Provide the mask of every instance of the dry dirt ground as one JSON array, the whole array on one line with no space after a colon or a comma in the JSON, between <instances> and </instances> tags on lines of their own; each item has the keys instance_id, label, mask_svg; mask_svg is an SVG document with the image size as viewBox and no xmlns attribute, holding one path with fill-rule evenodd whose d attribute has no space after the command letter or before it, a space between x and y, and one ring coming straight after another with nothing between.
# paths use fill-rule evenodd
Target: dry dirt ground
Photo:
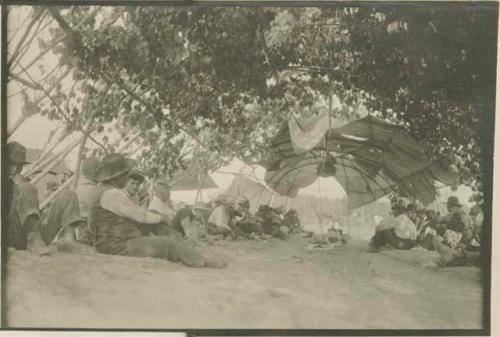
<instances>
[{"instance_id":1,"label":"dry dirt ground","mask_svg":"<svg viewBox=\"0 0 500 337\"><path fill-rule=\"evenodd\" d=\"M352 243L327 251L306 252L307 239L293 236L288 242L280 240L219 242L207 248L203 243L201 249L226 256L230 264L223 270L193 269L159 259L107 256L90 251L84 254L57 254L41 257L31 253L18 251L11 255L7 264L6 302L8 327L133 328L200 328L313 329L377 328L392 329L466 329L481 328L482 291L479 270L474 268L453 268L439 269L432 266L436 257L435 253L407 251L385 251L375 254L366 253L366 243Z\"/></svg>"}]
</instances>

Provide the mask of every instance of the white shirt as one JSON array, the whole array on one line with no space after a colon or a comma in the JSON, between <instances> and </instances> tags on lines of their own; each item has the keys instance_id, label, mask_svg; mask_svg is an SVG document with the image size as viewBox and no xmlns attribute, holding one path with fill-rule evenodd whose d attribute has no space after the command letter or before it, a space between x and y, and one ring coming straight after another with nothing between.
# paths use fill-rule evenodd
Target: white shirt
<instances>
[{"instance_id":1,"label":"white shirt","mask_svg":"<svg viewBox=\"0 0 500 337\"><path fill-rule=\"evenodd\" d=\"M394 218L395 222L394 223L394 227L395 233L399 238L404 239L416 240L417 234L416 226L415 225L411 219L405 214L401 214Z\"/></svg>"},{"instance_id":2,"label":"white shirt","mask_svg":"<svg viewBox=\"0 0 500 337\"><path fill-rule=\"evenodd\" d=\"M212 223L218 227L222 227L224 228L231 229L229 225L230 218L229 215L226 210L224 205L218 205L212 212L208 220L209 223Z\"/></svg>"},{"instance_id":3,"label":"white shirt","mask_svg":"<svg viewBox=\"0 0 500 337\"><path fill-rule=\"evenodd\" d=\"M168 204L164 203L161 199L156 196L154 196L149 205L148 209L151 211L155 211L161 214L167 215L173 219L174 218L176 213L174 209L171 208Z\"/></svg>"},{"instance_id":4,"label":"white shirt","mask_svg":"<svg viewBox=\"0 0 500 337\"><path fill-rule=\"evenodd\" d=\"M377 227L377 230L382 230L394 228L395 233L399 238L403 239L407 239L416 240L417 234L417 230L415 225L411 219L405 214L401 214L396 217L389 215L382 220Z\"/></svg>"}]
</instances>

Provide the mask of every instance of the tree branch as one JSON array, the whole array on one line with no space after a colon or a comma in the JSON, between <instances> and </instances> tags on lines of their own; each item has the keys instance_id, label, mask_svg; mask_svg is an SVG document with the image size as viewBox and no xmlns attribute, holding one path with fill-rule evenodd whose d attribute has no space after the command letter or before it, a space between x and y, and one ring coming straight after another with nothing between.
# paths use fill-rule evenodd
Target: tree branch
<instances>
[{"instance_id":1,"label":"tree branch","mask_svg":"<svg viewBox=\"0 0 500 337\"><path fill-rule=\"evenodd\" d=\"M43 10L38 9L35 14L32 20L26 29L20 40L16 46L15 50L14 51L10 57L10 59L7 64L7 68L10 69L11 66L14 61L17 57L20 51L21 47L23 47L25 41L27 37L31 31L34 25L38 20L41 16L44 10L42 9Z\"/></svg>"}]
</instances>

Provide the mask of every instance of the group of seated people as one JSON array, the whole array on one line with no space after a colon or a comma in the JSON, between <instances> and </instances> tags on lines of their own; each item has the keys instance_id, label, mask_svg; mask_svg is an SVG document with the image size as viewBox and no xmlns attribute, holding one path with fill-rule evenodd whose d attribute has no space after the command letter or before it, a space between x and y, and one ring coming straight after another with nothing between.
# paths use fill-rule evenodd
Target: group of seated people
<instances>
[{"instance_id":1,"label":"group of seated people","mask_svg":"<svg viewBox=\"0 0 500 337\"><path fill-rule=\"evenodd\" d=\"M276 208L266 205L261 205L255 214L250 213L250 204L248 199L244 197L239 197L234 200L229 197L221 195L215 201L215 208L211 213L207 220L207 233L213 235L221 235L224 237L255 239L260 239L270 237L275 237L283 239L287 239L290 233L299 233L302 229L296 210L292 209L286 212L282 206Z\"/></svg>"},{"instance_id":2,"label":"group of seated people","mask_svg":"<svg viewBox=\"0 0 500 337\"><path fill-rule=\"evenodd\" d=\"M464 211L458 197L450 196L447 201L447 215L441 215L430 209L426 209L419 203L406 203L405 199L392 199L391 214L382 220L370 242L370 252L377 252L385 246L395 249L407 250L418 246L428 250L435 250L439 252L445 265L474 264L478 262L481 243L482 213L479 205L470 210L471 216Z\"/></svg>"},{"instance_id":3,"label":"group of seated people","mask_svg":"<svg viewBox=\"0 0 500 337\"><path fill-rule=\"evenodd\" d=\"M6 145L8 178L6 199L8 209L6 239L7 246L19 250L26 250L33 246L43 245L61 250L70 249L78 241L93 245L98 253L118 255L161 258L193 267L223 268L228 264L224 259L217 257L210 257L197 251L179 239L180 233L174 229L177 221L181 223L182 212L175 212L168 201L170 192L166 181L160 179L156 182L154 196L147 206L137 193L144 177L133 165L131 161L118 154L108 154L101 160L90 158L84 160L80 168L80 178L76 189L63 189L42 211L39 206L38 191L29 181L21 176L22 169L27 164L25 147L17 142L11 142Z\"/></svg>"},{"instance_id":4,"label":"group of seated people","mask_svg":"<svg viewBox=\"0 0 500 337\"><path fill-rule=\"evenodd\" d=\"M233 198L221 195L213 202L214 206L200 202L175 208L170 197L169 179L157 178L149 192L145 183L146 175L120 154L108 154L101 160L92 157L83 160L80 167L78 183L75 189L64 188L42 211L39 207L38 190L20 174L26 162L26 148L17 142L7 143L8 171L8 216L7 245L18 250L30 249L30 241L43 241L37 246L54 247L60 251L71 251L75 245L85 244L95 247L98 253L163 258L194 267L224 267L227 263L219 258L205 256L190 247L190 240L211 236L215 238L232 239L240 238L255 239L273 236L286 239L290 233L300 232L301 225L295 210L285 212L283 207L261 206L255 214L251 214L249 200L244 197ZM54 193L58 186L52 183L48 191Z\"/></svg>"}]
</instances>

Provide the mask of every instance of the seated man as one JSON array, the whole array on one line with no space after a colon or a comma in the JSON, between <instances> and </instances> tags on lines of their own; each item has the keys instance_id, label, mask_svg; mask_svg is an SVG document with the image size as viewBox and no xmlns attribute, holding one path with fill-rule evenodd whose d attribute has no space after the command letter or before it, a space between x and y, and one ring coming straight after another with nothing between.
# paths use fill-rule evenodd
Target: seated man
<instances>
[{"instance_id":1,"label":"seated man","mask_svg":"<svg viewBox=\"0 0 500 337\"><path fill-rule=\"evenodd\" d=\"M172 206L172 203L170 197L170 188L167 179L159 178L155 182L153 199L149 203L148 210L152 212L164 215L169 221L160 225L155 225L153 232L158 235L163 235L170 236L179 239L183 236L182 232L173 227L173 223L176 213Z\"/></svg>"},{"instance_id":2,"label":"seated man","mask_svg":"<svg viewBox=\"0 0 500 337\"><path fill-rule=\"evenodd\" d=\"M98 252L106 254L161 258L176 262L181 262L187 266L194 267L204 267L223 268L228 264L222 260L210 259L189 248L179 241L166 236L143 236L138 227L148 224L158 224L162 222L168 222L168 218L164 215L153 213L135 204L123 194L122 189L127 181L127 175L132 168L129 162L122 156L118 154L111 154L104 157L97 176L100 185L89 210L89 221L96 230L96 237L95 246Z\"/></svg>"},{"instance_id":3,"label":"seated man","mask_svg":"<svg viewBox=\"0 0 500 337\"><path fill-rule=\"evenodd\" d=\"M6 145L7 161L6 166L8 177L6 184L6 194L4 199L8 213L7 218L6 245L20 250L26 250L28 247L28 235L39 223L40 218L38 192L34 186L16 177L20 175L24 165L29 164L26 160L26 148L17 142L11 142Z\"/></svg>"},{"instance_id":4,"label":"seated man","mask_svg":"<svg viewBox=\"0 0 500 337\"><path fill-rule=\"evenodd\" d=\"M284 239L288 238L288 229L283 223L281 215L279 209L276 209L268 205L260 205L257 211L256 216L261 219L262 226L264 234Z\"/></svg>"},{"instance_id":5,"label":"seated man","mask_svg":"<svg viewBox=\"0 0 500 337\"><path fill-rule=\"evenodd\" d=\"M201 210L205 209L208 210L202 203L198 202L192 207L184 207L178 210L172 222L172 227L176 232L180 233L183 238L189 238L187 239L197 240L204 231L202 230L205 226L204 225L204 218L200 214Z\"/></svg>"},{"instance_id":6,"label":"seated man","mask_svg":"<svg viewBox=\"0 0 500 337\"><path fill-rule=\"evenodd\" d=\"M173 208L171 198L170 187L167 179L163 178L160 178L156 180L154 188L154 194L148 208L151 211L155 211L159 213L167 216L171 221L175 216L176 212Z\"/></svg>"},{"instance_id":7,"label":"seated man","mask_svg":"<svg viewBox=\"0 0 500 337\"><path fill-rule=\"evenodd\" d=\"M413 248L416 244L416 228L413 222L408 215L414 217L414 205L412 204L406 206L404 200L397 200L391 208L392 210L392 215L382 220L380 226L384 229L376 230L376 231L370 242L370 252L378 252L382 246L388 245L395 249L403 249L405 250Z\"/></svg>"},{"instance_id":8,"label":"seated man","mask_svg":"<svg viewBox=\"0 0 500 337\"><path fill-rule=\"evenodd\" d=\"M47 207L43 214L39 210L38 191L29 183L25 182L21 179L14 180L13 177L21 172L23 165L27 164L26 159L26 149L20 144L16 142L7 144L7 165L9 176L7 184L8 191L6 199L9 211L8 215L7 232L7 246L13 247L20 250L24 250L28 249L28 235L33 234L32 238L36 239L40 237L47 246L56 241L59 248L66 244L65 239L72 238L74 234L74 228L81 223L80 210L79 212L78 201L75 192L67 190L61 192ZM36 244L35 240L30 243Z\"/></svg>"},{"instance_id":9,"label":"seated man","mask_svg":"<svg viewBox=\"0 0 500 337\"><path fill-rule=\"evenodd\" d=\"M245 237L250 238L254 238L259 235L263 234L263 229L260 223L258 218L254 216L250 213L250 204L249 200L245 197L237 197L236 204L238 209L241 215L235 217L235 226L240 230L240 234Z\"/></svg>"},{"instance_id":10,"label":"seated man","mask_svg":"<svg viewBox=\"0 0 500 337\"><path fill-rule=\"evenodd\" d=\"M449 196L447 203L448 214L434 219L432 225L435 229L435 233L432 237L433 248L437 250L441 256L443 265L453 265L478 264L480 260L480 255L475 243L475 232L471 218L462 209L459 200L456 196Z\"/></svg>"},{"instance_id":11,"label":"seated man","mask_svg":"<svg viewBox=\"0 0 500 337\"><path fill-rule=\"evenodd\" d=\"M464 248L470 244L473 238L472 219L462 210L462 206L459 201L458 197L454 196L449 196L447 203L448 215L437 217L433 220L432 225L436 230L437 234L443 238L442 243L453 249L457 247Z\"/></svg>"},{"instance_id":12,"label":"seated man","mask_svg":"<svg viewBox=\"0 0 500 337\"><path fill-rule=\"evenodd\" d=\"M303 230L297 211L294 209L290 209L286 214L285 212L283 224L289 228L290 233L301 233Z\"/></svg>"},{"instance_id":13,"label":"seated man","mask_svg":"<svg viewBox=\"0 0 500 337\"><path fill-rule=\"evenodd\" d=\"M215 207L211 213L208 219L207 228L207 233L211 235L221 235L225 238L229 236L233 236L233 230L234 226L235 218L239 213L235 209L231 198L221 195L214 201Z\"/></svg>"}]
</instances>

